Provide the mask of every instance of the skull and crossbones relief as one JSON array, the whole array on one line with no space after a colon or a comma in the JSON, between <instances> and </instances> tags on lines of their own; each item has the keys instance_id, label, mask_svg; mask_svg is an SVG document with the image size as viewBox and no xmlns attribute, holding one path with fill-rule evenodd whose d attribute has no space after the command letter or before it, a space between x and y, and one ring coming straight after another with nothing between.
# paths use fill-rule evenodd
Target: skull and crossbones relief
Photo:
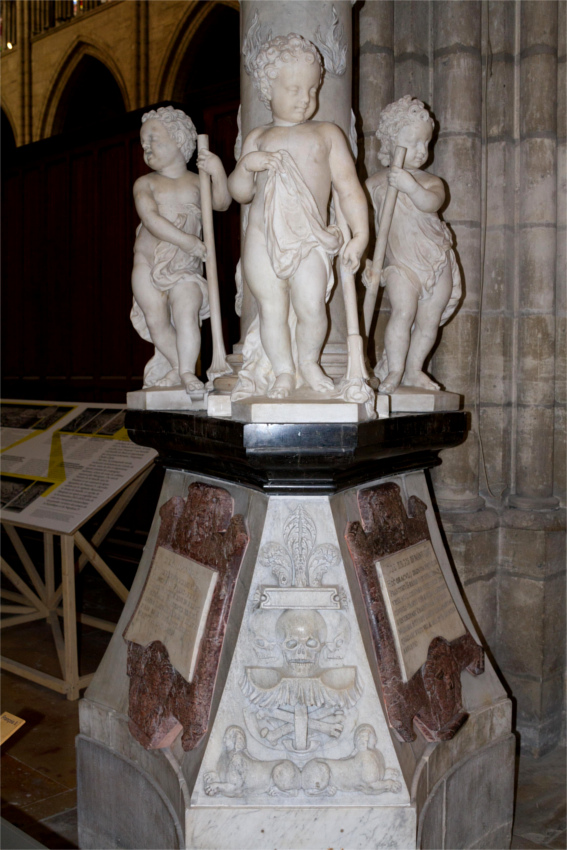
<instances>
[{"instance_id":1,"label":"skull and crossbones relief","mask_svg":"<svg viewBox=\"0 0 567 850\"><path fill-rule=\"evenodd\" d=\"M327 629L324 619L316 610L286 610L279 617L276 627L276 635L279 642L288 668L292 676L307 677L313 676L319 667L319 659L322 649L326 646Z\"/></svg>"},{"instance_id":2,"label":"skull and crossbones relief","mask_svg":"<svg viewBox=\"0 0 567 850\"><path fill-rule=\"evenodd\" d=\"M256 708L255 715L259 734L266 743L274 747L283 746L290 751L306 753L316 749L325 739L341 737L345 722L345 712L357 702L363 692L355 666L331 667L321 666L322 654L327 646L328 627L322 614L313 609L286 609L279 616L274 628L275 645L281 652L284 663L279 667L247 667L240 683L243 692ZM345 628L346 618L343 623L339 654L330 657L343 657L350 633ZM332 650L337 653L336 635L332 642ZM262 651L269 641L264 633ZM260 647L255 646L256 655L260 661Z\"/></svg>"}]
</instances>

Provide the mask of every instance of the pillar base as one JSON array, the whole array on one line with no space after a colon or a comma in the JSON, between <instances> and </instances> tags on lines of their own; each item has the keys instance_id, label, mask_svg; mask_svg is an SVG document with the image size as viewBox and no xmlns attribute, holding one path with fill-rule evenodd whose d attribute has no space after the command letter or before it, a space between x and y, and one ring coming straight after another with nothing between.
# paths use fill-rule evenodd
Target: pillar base
<instances>
[{"instance_id":1,"label":"pillar base","mask_svg":"<svg viewBox=\"0 0 567 850\"><path fill-rule=\"evenodd\" d=\"M423 469L435 462L440 442L456 444L464 436L463 414L432 414L344 426L322 426L296 425L254 426L189 413L129 411L127 423L134 441L155 445L168 469L155 518L132 590L106 654L80 707L81 733L77 742L80 847L183 847L195 850L322 850L331 847L367 848L508 847L511 835L515 740L511 732L511 705L479 643L453 575L437 525ZM374 563L396 558L411 596L414 585L407 570L426 575L416 552L428 547L460 626L445 638L444 611L422 626L435 629L421 642L424 661L402 667L394 633L406 634L407 605L397 627ZM193 673L180 673L188 652L176 656L175 634L186 638L190 617L181 585L209 569L218 573L205 617L206 628ZM426 593L410 604L412 619L433 607L441 591ZM164 571L176 569L169 616ZM479 819L477 806L462 806L462 800L475 798L484 815ZM142 617L145 640L133 637Z\"/></svg>"},{"instance_id":2,"label":"pillar base","mask_svg":"<svg viewBox=\"0 0 567 850\"><path fill-rule=\"evenodd\" d=\"M441 512L456 513L462 512L467 513L472 513L480 511L485 507L485 500L481 495L467 499L446 499L438 497L436 499L438 507Z\"/></svg>"},{"instance_id":3,"label":"pillar base","mask_svg":"<svg viewBox=\"0 0 567 850\"><path fill-rule=\"evenodd\" d=\"M523 496L516 494L511 494L508 498L508 505L513 508L524 511L546 511L553 510L559 507L560 503L559 499L553 496L547 497L533 497Z\"/></svg>"}]
</instances>

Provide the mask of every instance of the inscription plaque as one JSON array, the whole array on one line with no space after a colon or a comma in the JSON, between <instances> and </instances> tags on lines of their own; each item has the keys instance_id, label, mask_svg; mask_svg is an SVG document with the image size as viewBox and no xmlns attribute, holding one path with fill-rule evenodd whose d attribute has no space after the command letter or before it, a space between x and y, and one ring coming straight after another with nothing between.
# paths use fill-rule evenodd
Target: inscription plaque
<instances>
[{"instance_id":1,"label":"inscription plaque","mask_svg":"<svg viewBox=\"0 0 567 850\"><path fill-rule=\"evenodd\" d=\"M264 609L304 609L337 610L341 608L338 588L333 586L313 587L298 587L284 588L263 586L261 590L261 598L260 607Z\"/></svg>"},{"instance_id":2,"label":"inscription plaque","mask_svg":"<svg viewBox=\"0 0 567 850\"><path fill-rule=\"evenodd\" d=\"M145 647L153 641L160 640L167 648L171 663L185 680L192 682L199 649L218 576L216 571L159 546L145 586L133 616L124 633L124 638Z\"/></svg>"},{"instance_id":3,"label":"inscription plaque","mask_svg":"<svg viewBox=\"0 0 567 850\"><path fill-rule=\"evenodd\" d=\"M392 628L399 662L404 682L408 681L426 660L430 641L436 637L443 637L449 642L465 634L466 630L449 591L431 542L426 540L376 561L376 567Z\"/></svg>"}]
</instances>

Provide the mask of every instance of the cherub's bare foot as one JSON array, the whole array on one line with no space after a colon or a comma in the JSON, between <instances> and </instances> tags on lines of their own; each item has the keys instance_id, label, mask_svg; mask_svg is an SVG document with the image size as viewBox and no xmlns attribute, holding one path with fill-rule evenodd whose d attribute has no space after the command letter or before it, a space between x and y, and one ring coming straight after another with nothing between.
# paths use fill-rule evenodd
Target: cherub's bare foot
<instances>
[{"instance_id":1,"label":"cherub's bare foot","mask_svg":"<svg viewBox=\"0 0 567 850\"><path fill-rule=\"evenodd\" d=\"M421 388L431 390L439 390L440 386L432 380L422 371L418 371L414 372L406 372L403 382L404 386Z\"/></svg>"},{"instance_id":2,"label":"cherub's bare foot","mask_svg":"<svg viewBox=\"0 0 567 850\"><path fill-rule=\"evenodd\" d=\"M181 382L185 388L186 392L189 394L192 392L199 392L203 391L204 387L203 383L196 377L194 373L187 371L180 374Z\"/></svg>"},{"instance_id":3,"label":"cherub's bare foot","mask_svg":"<svg viewBox=\"0 0 567 850\"><path fill-rule=\"evenodd\" d=\"M283 373L278 375L273 386L267 393L269 398L284 398L290 395L290 394L295 388L295 376L288 373Z\"/></svg>"},{"instance_id":4,"label":"cherub's bare foot","mask_svg":"<svg viewBox=\"0 0 567 850\"><path fill-rule=\"evenodd\" d=\"M396 391L399 386L400 385L403 373L402 371L390 371L384 381L381 382L378 391L384 394L390 394Z\"/></svg>"},{"instance_id":5,"label":"cherub's bare foot","mask_svg":"<svg viewBox=\"0 0 567 850\"><path fill-rule=\"evenodd\" d=\"M324 374L324 372L316 362L306 362L300 365L300 370L303 377L313 390L320 393L328 393L335 391L335 386L332 380Z\"/></svg>"},{"instance_id":6,"label":"cherub's bare foot","mask_svg":"<svg viewBox=\"0 0 567 850\"><path fill-rule=\"evenodd\" d=\"M179 386L181 383L181 379L179 373L176 369L172 369L162 378L157 382L156 386L167 387Z\"/></svg>"}]
</instances>

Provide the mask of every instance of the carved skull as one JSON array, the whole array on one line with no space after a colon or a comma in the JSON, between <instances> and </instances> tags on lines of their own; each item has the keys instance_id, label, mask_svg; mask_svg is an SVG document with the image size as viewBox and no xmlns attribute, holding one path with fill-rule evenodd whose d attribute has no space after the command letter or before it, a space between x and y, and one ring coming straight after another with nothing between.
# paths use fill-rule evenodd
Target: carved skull
<instances>
[{"instance_id":1,"label":"carved skull","mask_svg":"<svg viewBox=\"0 0 567 850\"><path fill-rule=\"evenodd\" d=\"M274 617L273 612L259 609L251 615L249 622L249 629L251 633L253 649L258 660L263 662L274 661L279 656L279 649L277 645L274 628Z\"/></svg>"},{"instance_id":2,"label":"carved skull","mask_svg":"<svg viewBox=\"0 0 567 850\"><path fill-rule=\"evenodd\" d=\"M288 667L296 677L308 677L313 676L319 665L320 654L326 643L326 625L322 616L316 610L285 610L279 618L276 627L276 633Z\"/></svg>"}]
</instances>

